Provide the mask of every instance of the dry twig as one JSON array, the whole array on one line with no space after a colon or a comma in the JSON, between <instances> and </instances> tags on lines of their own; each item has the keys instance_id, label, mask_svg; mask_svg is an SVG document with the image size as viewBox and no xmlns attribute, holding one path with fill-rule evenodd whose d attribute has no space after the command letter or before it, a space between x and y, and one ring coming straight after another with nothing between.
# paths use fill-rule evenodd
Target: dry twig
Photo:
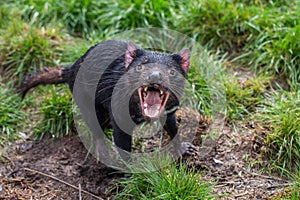
<instances>
[{"instance_id":1,"label":"dry twig","mask_svg":"<svg viewBox=\"0 0 300 200\"><path fill-rule=\"evenodd\" d=\"M55 177L44 173L33 169L25 168L24 169L24 170L39 174L46 177L50 178L66 185L72 188L80 191L95 198L101 200L105 200L103 199L102 198L95 195L85 190L82 190L82 189L71 184L59 179Z\"/></svg>"}]
</instances>

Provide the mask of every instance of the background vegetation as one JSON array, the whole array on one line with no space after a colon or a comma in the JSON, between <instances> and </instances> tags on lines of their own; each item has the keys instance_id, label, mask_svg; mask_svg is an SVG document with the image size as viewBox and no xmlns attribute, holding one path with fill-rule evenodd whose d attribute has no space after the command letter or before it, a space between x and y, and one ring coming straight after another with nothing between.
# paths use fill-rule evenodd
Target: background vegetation
<instances>
[{"instance_id":1,"label":"background vegetation","mask_svg":"<svg viewBox=\"0 0 300 200\"><path fill-rule=\"evenodd\" d=\"M7 145L8 142L20 137L19 132L25 131L29 136L34 130L41 136L48 134L52 137L56 138L69 132L72 128L70 103L70 95L65 88L52 88L49 94L49 87L30 93L23 102L14 92L25 74L32 73L46 66L52 67L72 63L86 51L90 46L125 30L129 30L140 27L160 27L172 29L185 34L195 39L207 49L207 54L201 55L203 60L209 61L212 54L214 62L218 62L224 71L223 77L226 97L226 120L228 124L246 123L249 118L268 128L269 132L265 141L268 148L267 153L270 157L270 163L282 172L298 173L300 165L300 109L299 91L300 73L300 4L298 0L244 0L240 1L232 0L222 0L146 1L134 0L130 1L62 0L22 0L20 1L0 1L0 145ZM197 106L199 110L205 113L209 113L209 97L205 89L206 82L191 68L190 80L195 86L201 105ZM28 130L28 118L33 125Z\"/></svg>"}]
</instances>

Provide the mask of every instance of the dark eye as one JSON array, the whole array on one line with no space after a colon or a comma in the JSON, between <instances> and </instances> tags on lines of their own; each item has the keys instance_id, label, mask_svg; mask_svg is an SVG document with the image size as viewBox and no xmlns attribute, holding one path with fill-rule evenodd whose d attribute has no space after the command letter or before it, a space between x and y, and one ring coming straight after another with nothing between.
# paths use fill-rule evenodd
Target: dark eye
<instances>
[{"instance_id":1,"label":"dark eye","mask_svg":"<svg viewBox=\"0 0 300 200\"><path fill-rule=\"evenodd\" d=\"M147 63L148 62L148 58L146 57L145 56L144 61L143 63Z\"/></svg>"},{"instance_id":2,"label":"dark eye","mask_svg":"<svg viewBox=\"0 0 300 200\"><path fill-rule=\"evenodd\" d=\"M136 70L139 71L143 70L144 66L143 68L143 65L137 65Z\"/></svg>"},{"instance_id":3,"label":"dark eye","mask_svg":"<svg viewBox=\"0 0 300 200\"><path fill-rule=\"evenodd\" d=\"M172 69L171 70L170 68L169 73L171 76L175 76L176 75L176 71Z\"/></svg>"}]
</instances>

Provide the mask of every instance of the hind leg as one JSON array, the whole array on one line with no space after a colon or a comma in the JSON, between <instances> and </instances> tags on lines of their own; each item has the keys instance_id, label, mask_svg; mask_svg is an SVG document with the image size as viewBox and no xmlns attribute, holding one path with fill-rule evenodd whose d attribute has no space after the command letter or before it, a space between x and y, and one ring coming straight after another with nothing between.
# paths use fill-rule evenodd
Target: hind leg
<instances>
[{"instance_id":1,"label":"hind leg","mask_svg":"<svg viewBox=\"0 0 300 200\"><path fill-rule=\"evenodd\" d=\"M111 157L110 149L109 144L110 144L108 141L106 133L105 135L105 130L106 128L110 128L110 122L109 118L108 111L104 109L101 105L97 105L96 103L95 109L98 122L98 125L94 124L95 127L92 132L93 134L93 142L92 140L93 146L93 150L97 159L101 161L102 159L106 159L110 157ZM100 127L101 130L99 130Z\"/></svg>"}]
</instances>

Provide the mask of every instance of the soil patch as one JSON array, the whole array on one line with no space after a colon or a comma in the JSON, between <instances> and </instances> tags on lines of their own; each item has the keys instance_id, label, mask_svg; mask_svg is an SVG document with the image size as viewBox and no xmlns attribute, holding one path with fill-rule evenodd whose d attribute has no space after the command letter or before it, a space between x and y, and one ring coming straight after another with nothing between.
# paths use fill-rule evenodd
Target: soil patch
<instances>
[{"instance_id":1,"label":"soil patch","mask_svg":"<svg viewBox=\"0 0 300 200\"><path fill-rule=\"evenodd\" d=\"M3 158L0 162L0 199L109 199L113 198L116 192L116 188L112 189L116 184L116 180L125 176L98 162L91 156L90 156L78 137L73 135L56 140L46 139L42 141L34 141L30 140L18 142L4 152ZM203 180L216 183L213 192L217 197L217 199L267 199L279 192L291 183L281 178L262 174L255 162L260 161L260 152L263 147L263 138L265 134L264 130L254 123L251 123L237 128L232 128L225 126L211 151L205 153L205 155L198 154L183 157L188 164L203 174ZM194 142L195 145L201 145L201 135L205 134L206 130L204 125L208 123L207 119L203 117L204 121L199 120L201 125L198 130Z\"/></svg>"},{"instance_id":2,"label":"soil patch","mask_svg":"<svg viewBox=\"0 0 300 200\"><path fill-rule=\"evenodd\" d=\"M0 171L1 176L0 184L2 188L0 192L0 199L80 199L80 195L82 199L97 199L93 195L107 199L114 194L114 191L110 191L111 187L115 184L115 180L123 176L115 171L96 161L93 157L88 155L86 150L77 136L71 136L56 140L30 141L21 142L14 145L14 150L10 150L1 164ZM50 177L54 177L62 181L55 180ZM91 193L86 195L85 191ZM36 172L41 172L45 175L43 175ZM63 181L69 184L61 183ZM70 187L70 185L71 185L77 188Z\"/></svg>"},{"instance_id":3,"label":"soil patch","mask_svg":"<svg viewBox=\"0 0 300 200\"><path fill-rule=\"evenodd\" d=\"M272 199L272 196L281 192L285 187L292 185L287 180L271 175L266 174L258 163L262 163L261 152L264 148L263 138L265 137L265 132L252 122L243 127L235 128L225 127L216 143L215 148L205 156L201 156L187 157L187 160L190 165L195 168L202 169L203 179L209 181L217 183L213 190L213 193L219 195L217 199Z\"/></svg>"}]
</instances>

